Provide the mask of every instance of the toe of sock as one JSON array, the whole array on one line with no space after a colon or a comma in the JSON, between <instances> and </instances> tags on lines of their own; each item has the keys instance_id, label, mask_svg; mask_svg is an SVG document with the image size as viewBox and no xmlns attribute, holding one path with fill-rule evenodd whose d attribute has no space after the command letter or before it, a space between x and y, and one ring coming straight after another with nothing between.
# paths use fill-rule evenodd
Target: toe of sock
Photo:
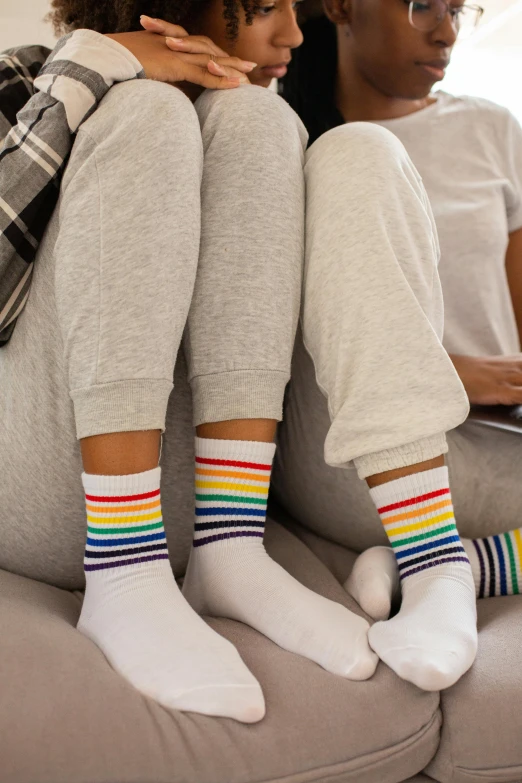
<instances>
[{"instance_id":1,"label":"toe of sock","mask_svg":"<svg viewBox=\"0 0 522 783\"><path fill-rule=\"evenodd\" d=\"M264 718L266 711L264 697L260 686L228 685L230 686L208 686L191 690L175 698L170 706L174 709L190 712L194 712L211 716L229 718L248 724L259 722Z\"/></svg>"},{"instance_id":2,"label":"toe of sock","mask_svg":"<svg viewBox=\"0 0 522 783\"><path fill-rule=\"evenodd\" d=\"M361 618L361 627L354 634L351 641L349 655L345 656L340 664L336 673L348 679L358 681L366 680L373 676L377 667L379 660L378 656L371 648L368 641L368 634L369 624Z\"/></svg>"},{"instance_id":3,"label":"toe of sock","mask_svg":"<svg viewBox=\"0 0 522 783\"><path fill-rule=\"evenodd\" d=\"M448 652L443 655L439 653L434 660L422 650L404 652L398 665L397 672L400 676L416 685L421 689L427 691L440 691L450 687L455 684L470 667L472 662L455 652Z\"/></svg>"}]
</instances>

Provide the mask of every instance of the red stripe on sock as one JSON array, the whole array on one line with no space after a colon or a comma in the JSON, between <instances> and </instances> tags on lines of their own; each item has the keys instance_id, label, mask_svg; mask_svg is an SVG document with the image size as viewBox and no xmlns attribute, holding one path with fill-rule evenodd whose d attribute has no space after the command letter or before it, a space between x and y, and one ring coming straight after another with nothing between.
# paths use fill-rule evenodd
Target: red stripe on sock
<instances>
[{"instance_id":1,"label":"red stripe on sock","mask_svg":"<svg viewBox=\"0 0 522 783\"><path fill-rule=\"evenodd\" d=\"M159 496L160 494L160 488L151 492L134 495L124 496L103 496L85 495L86 499L91 501L106 502L123 502L141 500Z\"/></svg>"},{"instance_id":2,"label":"red stripe on sock","mask_svg":"<svg viewBox=\"0 0 522 783\"><path fill-rule=\"evenodd\" d=\"M450 490L448 487L444 489L435 491L386 506L378 508L378 513L381 514L426 501L440 496L449 494Z\"/></svg>"},{"instance_id":3,"label":"red stripe on sock","mask_svg":"<svg viewBox=\"0 0 522 783\"><path fill-rule=\"evenodd\" d=\"M226 460L196 457L196 463L203 464L221 466L256 469L270 471L272 467L271 465L255 463Z\"/></svg>"}]
</instances>

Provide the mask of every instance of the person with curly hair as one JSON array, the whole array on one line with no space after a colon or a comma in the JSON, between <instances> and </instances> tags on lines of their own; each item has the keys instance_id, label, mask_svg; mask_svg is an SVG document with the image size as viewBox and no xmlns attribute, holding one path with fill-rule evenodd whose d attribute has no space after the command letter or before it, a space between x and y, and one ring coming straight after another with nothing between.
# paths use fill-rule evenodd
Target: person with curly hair
<instances>
[{"instance_id":1,"label":"person with curly hair","mask_svg":"<svg viewBox=\"0 0 522 783\"><path fill-rule=\"evenodd\" d=\"M340 128L305 151L307 136L296 114L266 86L283 75L301 36L290 0L231 7L217 0L194 6L54 2L54 21L70 30L86 24L99 35L137 30L140 12L162 13L168 22L148 22L150 28L170 32L169 23L183 23L192 37L181 34L168 47L186 55L208 47L198 66L210 69L216 46L255 63L246 86L211 92L184 85L180 89L138 78L115 85L80 127L63 180L60 199L37 257L30 295L10 340L0 354L0 371L6 392L0 400L3 481L0 499L8 523L1 526L0 567L68 589L87 587L78 628L99 646L113 667L139 689L167 706L251 722L263 718L262 689L230 645L201 621L199 612L245 622L283 647L349 679L367 679L375 671L379 642L365 620L301 585L270 558L262 545L276 424L280 420L300 306L303 343L313 360L319 387L328 397L331 426L325 444L325 460L341 468L353 461L381 511L394 503L409 504L421 515L424 494L443 494L451 517L451 497L444 466L445 432L461 423L468 411L466 396L441 342L442 316L435 227L422 182L401 144L388 131L363 125ZM476 652L476 614L469 561L458 542L448 557L439 531L442 569L429 572L429 592L418 579L409 624L416 651L399 648L395 670L428 691L450 686L471 666ZM42 75L50 92L59 83L52 71L73 39L66 39ZM190 523L189 497L195 457L196 523ZM191 549L182 596L172 574L182 575ZM303 302L300 298L304 233L306 240Z\"/></svg>"}]
</instances>

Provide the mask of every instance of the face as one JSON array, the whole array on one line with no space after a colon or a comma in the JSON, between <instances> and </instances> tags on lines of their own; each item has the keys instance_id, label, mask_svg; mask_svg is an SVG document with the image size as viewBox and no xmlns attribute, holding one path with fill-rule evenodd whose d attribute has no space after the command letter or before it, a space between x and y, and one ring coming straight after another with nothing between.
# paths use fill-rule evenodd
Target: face
<instances>
[{"instance_id":1,"label":"face","mask_svg":"<svg viewBox=\"0 0 522 783\"><path fill-rule=\"evenodd\" d=\"M433 32L421 32L410 25L408 17L409 0L335 0L330 0L328 14L333 21L340 25L339 14L345 13L346 27L340 32L347 35L345 54L352 58L352 63L362 76L380 92L389 97L416 100L426 97L435 83L443 79L456 38L456 32L448 13ZM451 2L452 6L459 8L463 2ZM419 10L425 1L419 0Z\"/></svg>"},{"instance_id":2,"label":"face","mask_svg":"<svg viewBox=\"0 0 522 783\"><path fill-rule=\"evenodd\" d=\"M248 75L250 82L259 86L268 87L273 78L282 78L286 73L286 67L291 58L291 51L302 43L302 35L296 20L296 11L297 3L293 0L262 0L251 25L246 24L243 9L239 13L239 31L236 40L232 41L226 37L226 22L223 16L223 7L222 0L212 0L198 27L197 33L207 36L231 56L236 56L249 61L257 63L257 67Z\"/></svg>"}]
</instances>

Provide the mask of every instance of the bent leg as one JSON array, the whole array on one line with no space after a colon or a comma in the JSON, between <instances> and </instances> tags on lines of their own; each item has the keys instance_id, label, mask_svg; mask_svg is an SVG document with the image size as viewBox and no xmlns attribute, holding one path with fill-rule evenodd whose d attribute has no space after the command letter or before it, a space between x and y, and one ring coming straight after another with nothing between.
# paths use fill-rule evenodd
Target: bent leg
<instances>
[{"instance_id":1,"label":"bent leg","mask_svg":"<svg viewBox=\"0 0 522 783\"><path fill-rule=\"evenodd\" d=\"M442 299L437 271L438 249L435 227L422 182L400 142L390 133L372 125L356 124L325 133L309 150L306 167L308 205L305 286L303 309L303 339L315 366L317 381L327 398L331 422L325 444L325 461L341 468L353 459L360 477L366 479L402 572L404 599L400 614L390 622L373 625L369 636L372 647L400 675L429 690L451 686L472 663L476 652L476 619L471 568L455 527L446 468L441 455L447 450L444 432L458 425L468 413L467 397L442 344Z\"/></svg>"},{"instance_id":2,"label":"bent leg","mask_svg":"<svg viewBox=\"0 0 522 783\"><path fill-rule=\"evenodd\" d=\"M168 707L252 722L264 717L262 691L233 646L211 630L190 608L176 585L169 561L160 497L159 431L163 431L175 363L192 296L198 260L200 228L200 183L203 160L199 125L192 105L180 91L151 82L117 86L81 131L61 207L61 228L56 245L56 298L77 432L90 473L82 475L86 496L88 531L85 555L86 591L78 628L100 647L113 667L143 693ZM139 160L141 173L136 184L135 165Z\"/></svg>"},{"instance_id":3,"label":"bent leg","mask_svg":"<svg viewBox=\"0 0 522 783\"><path fill-rule=\"evenodd\" d=\"M284 390L288 380L300 302L303 249L304 199L303 161L306 136L297 115L276 95L254 86L227 93L206 93L198 102L205 156L202 196L202 241L199 267L188 330L189 369L199 436L196 442L196 523L194 543L183 592L196 610L229 617L251 625L284 648L314 660L329 670L355 680L372 675L378 660L367 644L367 623L343 607L316 594L301 585L268 556L262 542L274 445L258 441L244 420L274 422L281 419ZM234 434L242 420L242 441Z\"/></svg>"}]
</instances>

